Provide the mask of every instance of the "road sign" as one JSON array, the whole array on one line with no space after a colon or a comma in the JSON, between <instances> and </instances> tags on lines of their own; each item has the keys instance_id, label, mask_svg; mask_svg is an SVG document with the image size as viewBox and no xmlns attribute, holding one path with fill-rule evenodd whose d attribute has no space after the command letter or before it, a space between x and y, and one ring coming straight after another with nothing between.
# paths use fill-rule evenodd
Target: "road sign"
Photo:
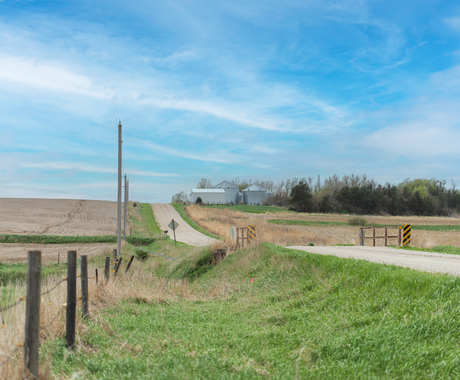
<instances>
[{"instance_id":1,"label":"road sign","mask_svg":"<svg viewBox=\"0 0 460 380\"><path fill-rule=\"evenodd\" d=\"M176 230L179 225L176 221L172 220L168 225L168 227L174 231L175 230Z\"/></svg>"},{"instance_id":2,"label":"road sign","mask_svg":"<svg viewBox=\"0 0 460 380\"><path fill-rule=\"evenodd\" d=\"M174 236L175 246L177 246L176 238L176 234L175 232L177 228L179 225L178 223L174 221L174 219L172 219L172 220L168 225L168 227L172 229L174 233Z\"/></svg>"},{"instance_id":3,"label":"road sign","mask_svg":"<svg viewBox=\"0 0 460 380\"><path fill-rule=\"evenodd\" d=\"M403 246L410 246L411 240L411 225L404 225L403 234Z\"/></svg>"}]
</instances>

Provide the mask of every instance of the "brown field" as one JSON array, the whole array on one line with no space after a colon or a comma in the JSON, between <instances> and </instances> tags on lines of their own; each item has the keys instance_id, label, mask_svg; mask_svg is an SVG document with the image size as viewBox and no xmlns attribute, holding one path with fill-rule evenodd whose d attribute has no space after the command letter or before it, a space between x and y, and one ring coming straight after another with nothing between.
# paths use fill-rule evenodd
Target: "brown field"
<instances>
[{"instance_id":1,"label":"brown field","mask_svg":"<svg viewBox=\"0 0 460 380\"><path fill-rule=\"evenodd\" d=\"M339 244L358 244L359 228L350 226L301 226L275 225L265 221L271 219L284 219L314 221L347 222L349 216L345 215L323 214L252 214L224 209L205 208L192 205L187 207L187 211L192 219L199 225L229 241L229 227L245 227L249 224L255 224L258 232L258 238L260 242L269 242L280 245L306 245L310 243L321 246ZM446 232L412 230L412 246L427 248L442 245L460 246L460 231ZM428 225L460 225L460 220L455 218L439 217L415 217L365 216L369 223L393 225L407 224ZM397 235L397 229L388 230L388 235ZM376 246L384 246L384 240L376 240ZM397 245L397 240L389 240L388 245ZM372 245L372 240L365 239L365 245ZM377 236L384 234L383 230L377 230ZM372 232L367 232L366 236L370 236Z\"/></svg>"},{"instance_id":2,"label":"brown field","mask_svg":"<svg viewBox=\"0 0 460 380\"><path fill-rule=\"evenodd\" d=\"M0 234L39 235L89 236L102 235L115 235L117 226L117 203L105 201L79 200L37 199L25 199L1 198L0 203L1 216L0 223Z\"/></svg>"},{"instance_id":3,"label":"brown field","mask_svg":"<svg viewBox=\"0 0 460 380\"><path fill-rule=\"evenodd\" d=\"M115 235L117 226L117 213L116 202L82 200L31 199L1 198L0 203L1 216L0 221L0 234L39 235L84 236L107 235ZM90 256L111 251L113 246L109 244L100 244L94 243L88 244L75 243L71 244L46 245L36 244L0 244L0 262L26 262L28 250L42 250L42 262L57 262L58 253L60 252L62 261L66 261L66 251L71 250L77 250L79 255L84 254Z\"/></svg>"},{"instance_id":4,"label":"brown field","mask_svg":"<svg viewBox=\"0 0 460 380\"><path fill-rule=\"evenodd\" d=\"M113 248L116 248L116 244L91 243L87 244L83 243L74 243L70 244L50 244L46 245L40 244L0 244L0 261L4 263L27 262L27 252L30 250L40 250L42 253L42 263L58 262L58 254L60 254L60 262L67 262L67 251L72 250L76 250L79 255L86 255L89 257L102 254L110 254Z\"/></svg>"}]
</instances>

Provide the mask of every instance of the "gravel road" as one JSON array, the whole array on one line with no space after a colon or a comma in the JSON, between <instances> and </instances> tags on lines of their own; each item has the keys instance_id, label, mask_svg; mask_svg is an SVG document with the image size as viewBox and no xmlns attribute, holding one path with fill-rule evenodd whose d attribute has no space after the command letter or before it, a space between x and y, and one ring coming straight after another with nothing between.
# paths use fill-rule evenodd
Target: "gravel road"
<instances>
[{"instance_id":1,"label":"gravel road","mask_svg":"<svg viewBox=\"0 0 460 380\"><path fill-rule=\"evenodd\" d=\"M172 240L174 237L173 230L168 227L168 225L173 218L180 226L176 229L176 240L197 247L210 245L212 242L219 241L201 233L194 229L186 222L182 218L174 208L174 207L168 204L162 204L156 203L152 205L155 218L163 230L168 230L168 234Z\"/></svg>"},{"instance_id":2,"label":"gravel road","mask_svg":"<svg viewBox=\"0 0 460 380\"><path fill-rule=\"evenodd\" d=\"M456 255L444 254L432 252L408 251L385 247L332 246L290 246L286 248L324 255L331 255L343 258L351 258L364 260L379 263L399 266L427 272L443 273L460 276L460 256Z\"/></svg>"}]
</instances>

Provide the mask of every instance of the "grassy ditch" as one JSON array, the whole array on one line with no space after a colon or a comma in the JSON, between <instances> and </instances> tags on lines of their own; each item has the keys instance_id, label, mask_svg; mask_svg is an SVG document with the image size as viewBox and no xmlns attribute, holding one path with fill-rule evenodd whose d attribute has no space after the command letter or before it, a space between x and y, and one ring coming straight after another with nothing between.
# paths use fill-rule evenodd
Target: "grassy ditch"
<instances>
[{"instance_id":1,"label":"grassy ditch","mask_svg":"<svg viewBox=\"0 0 460 380\"><path fill-rule=\"evenodd\" d=\"M252 249L237 251L215 267L209 265L209 251L182 247L177 251L170 252L178 261L154 258L143 265L129 283L117 288L119 294L130 287L124 298L111 299L105 291L104 300L110 305L89 321L78 337L77 349L73 355L68 354L61 338L45 344L42 356L49 361L53 375L59 377L70 377L74 374L86 379L174 378L189 379L199 378L214 379L302 378L323 379L351 378L356 379L383 378L456 378L460 376L460 336L458 310L460 302L460 279L449 276L424 273L398 267L289 250L268 243ZM143 283L144 272L151 273L153 277Z\"/></svg>"},{"instance_id":2,"label":"grassy ditch","mask_svg":"<svg viewBox=\"0 0 460 380\"><path fill-rule=\"evenodd\" d=\"M206 235L215 239L222 239L222 237L213 234L207 230L196 224L194 220L190 218L186 210L187 206L182 204L172 203L172 205L179 214L191 227L200 232Z\"/></svg>"}]
</instances>

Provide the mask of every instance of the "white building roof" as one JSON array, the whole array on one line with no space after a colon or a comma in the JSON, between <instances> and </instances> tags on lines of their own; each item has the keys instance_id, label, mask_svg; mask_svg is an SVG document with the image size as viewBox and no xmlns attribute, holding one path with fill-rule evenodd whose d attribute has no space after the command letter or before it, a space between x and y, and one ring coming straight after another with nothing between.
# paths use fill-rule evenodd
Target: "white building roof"
<instances>
[{"instance_id":1,"label":"white building roof","mask_svg":"<svg viewBox=\"0 0 460 380\"><path fill-rule=\"evenodd\" d=\"M227 181L224 181L214 186L213 188L216 189L221 188L219 189L231 188L233 189L236 188L238 187L234 185Z\"/></svg>"},{"instance_id":2,"label":"white building roof","mask_svg":"<svg viewBox=\"0 0 460 380\"><path fill-rule=\"evenodd\" d=\"M266 191L266 190L262 188L257 186L258 185L252 185L244 189L242 190L244 191Z\"/></svg>"},{"instance_id":3,"label":"white building roof","mask_svg":"<svg viewBox=\"0 0 460 380\"><path fill-rule=\"evenodd\" d=\"M225 190L223 189L217 189L211 188L213 189L192 189L192 193L225 193Z\"/></svg>"}]
</instances>

